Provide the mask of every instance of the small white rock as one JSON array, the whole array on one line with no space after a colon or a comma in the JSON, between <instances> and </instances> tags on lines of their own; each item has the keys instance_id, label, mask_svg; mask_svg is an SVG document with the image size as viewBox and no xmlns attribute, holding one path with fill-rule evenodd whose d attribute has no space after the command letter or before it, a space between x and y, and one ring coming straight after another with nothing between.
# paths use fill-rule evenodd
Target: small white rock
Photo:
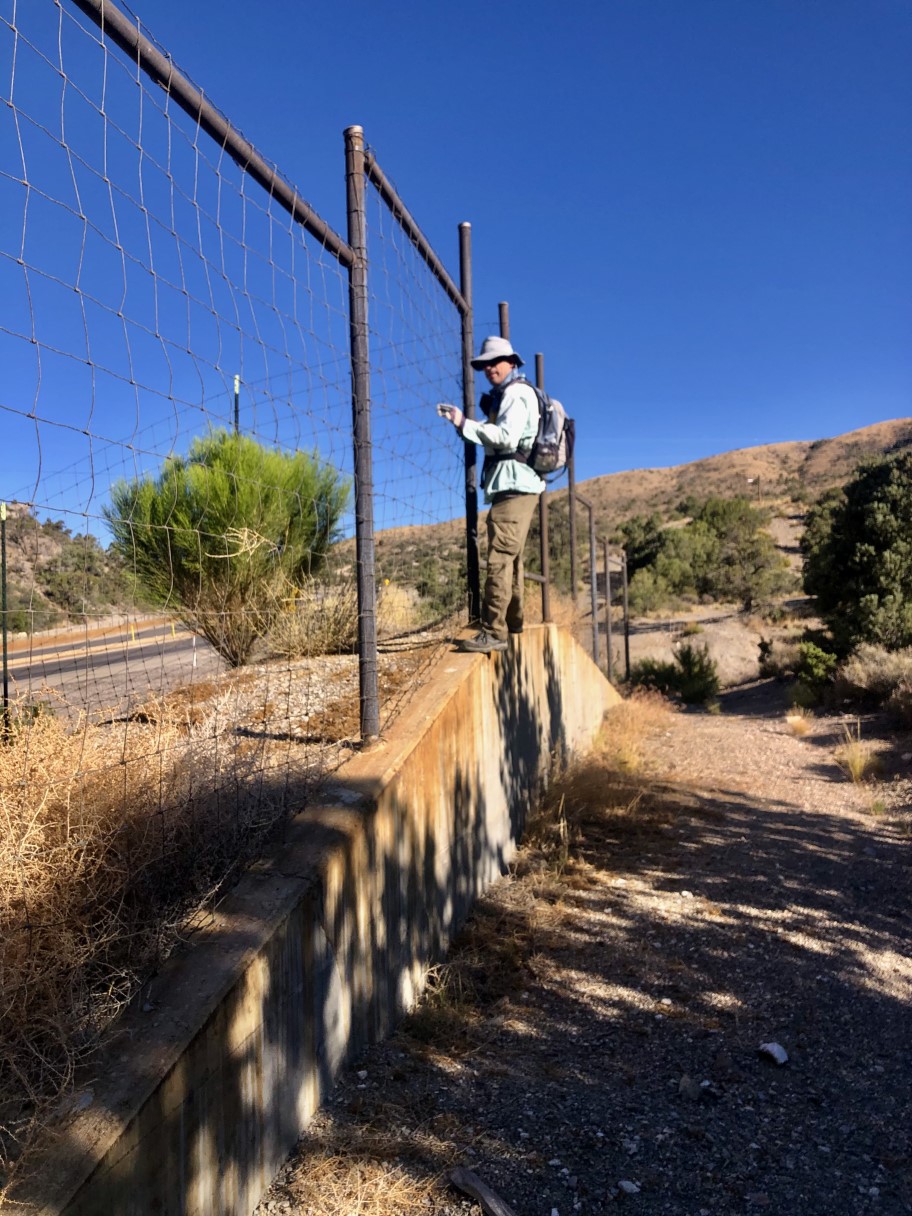
<instances>
[{"instance_id":1,"label":"small white rock","mask_svg":"<svg viewBox=\"0 0 912 1216\"><path fill-rule=\"evenodd\" d=\"M618 1181L618 1189L627 1194L632 1195L640 1193L640 1185L635 1182L627 1180Z\"/></svg>"},{"instance_id":2,"label":"small white rock","mask_svg":"<svg viewBox=\"0 0 912 1216\"><path fill-rule=\"evenodd\" d=\"M781 1044L772 1041L759 1045L758 1052L762 1055L772 1060L778 1065L783 1065L787 1063L789 1059L788 1054Z\"/></svg>"},{"instance_id":3,"label":"small white rock","mask_svg":"<svg viewBox=\"0 0 912 1216\"><path fill-rule=\"evenodd\" d=\"M364 1080L367 1078L368 1074L367 1070L359 1070L356 1075L360 1080Z\"/></svg>"}]
</instances>

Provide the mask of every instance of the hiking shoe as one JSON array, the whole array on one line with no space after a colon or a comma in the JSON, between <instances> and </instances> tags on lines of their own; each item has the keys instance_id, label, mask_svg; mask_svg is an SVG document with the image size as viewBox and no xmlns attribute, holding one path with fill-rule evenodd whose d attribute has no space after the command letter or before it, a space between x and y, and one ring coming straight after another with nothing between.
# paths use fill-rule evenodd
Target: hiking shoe
<instances>
[{"instance_id":1,"label":"hiking shoe","mask_svg":"<svg viewBox=\"0 0 912 1216\"><path fill-rule=\"evenodd\" d=\"M461 642L461 650L476 653L491 653L497 651L504 651L508 648L506 639L499 639L485 630L481 630L475 637Z\"/></svg>"}]
</instances>

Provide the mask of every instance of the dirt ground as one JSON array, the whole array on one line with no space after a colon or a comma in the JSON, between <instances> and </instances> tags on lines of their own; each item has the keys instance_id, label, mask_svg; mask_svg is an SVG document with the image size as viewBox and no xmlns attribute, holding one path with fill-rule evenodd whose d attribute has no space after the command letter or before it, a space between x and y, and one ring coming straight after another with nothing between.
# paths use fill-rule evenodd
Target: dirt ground
<instances>
[{"instance_id":1,"label":"dirt ground","mask_svg":"<svg viewBox=\"0 0 912 1216\"><path fill-rule=\"evenodd\" d=\"M264 1199L259 1213L464 1216L482 1209L447 1183L449 1169L469 1168L519 1216L567 1216L616 1210L685 1216L760 1212L822 1216L912 1213L912 905L910 901L910 770L912 743L865 719L860 731L883 755L883 775L876 787L851 784L835 761L843 720L821 716L801 738L785 722L783 688L767 681L723 693L721 714L679 713L662 718L642 749L647 767L625 777L617 752L593 758L564 784L557 815L483 901L441 970L433 974L427 998L395 1036L355 1061ZM781 1046L788 1062L777 1064L761 1045Z\"/></svg>"}]
</instances>

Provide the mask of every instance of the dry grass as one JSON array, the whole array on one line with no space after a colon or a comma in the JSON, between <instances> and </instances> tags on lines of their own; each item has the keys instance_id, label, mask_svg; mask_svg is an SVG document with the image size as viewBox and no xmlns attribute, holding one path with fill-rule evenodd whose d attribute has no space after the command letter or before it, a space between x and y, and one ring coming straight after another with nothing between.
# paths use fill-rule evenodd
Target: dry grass
<instances>
[{"instance_id":1,"label":"dry grass","mask_svg":"<svg viewBox=\"0 0 912 1216\"><path fill-rule=\"evenodd\" d=\"M843 742L836 750L834 754L837 763L855 784L860 784L867 777L876 775L880 767L880 761L870 743L861 739L861 721L857 721L854 729L848 725L843 725Z\"/></svg>"},{"instance_id":2,"label":"dry grass","mask_svg":"<svg viewBox=\"0 0 912 1216\"><path fill-rule=\"evenodd\" d=\"M804 737L813 729L814 716L811 710L802 706L794 705L785 713L785 721L791 733L797 737Z\"/></svg>"},{"instance_id":3,"label":"dry grass","mask_svg":"<svg viewBox=\"0 0 912 1216\"><path fill-rule=\"evenodd\" d=\"M357 683L334 700L326 685L347 683L350 661L328 659L302 669L302 680L320 679L317 711L298 720L287 706L273 704L268 670L246 669L147 701L126 720L90 722L61 705L59 715L15 707L13 736L0 750L0 1197L27 1166L30 1146L65 1110L77 1074L101 1044L113 1020L196 921L198 914L258 853L289 810L340 752L333 744L358 733ZM384 660L379 680L386 723L420 678L429 654L417 652Z\"/></svg>"},{"instance_id":4,"label":"dry grass","mask_svg":"<svg viewBox=\"0 0 912 1216\"><path fill-rule=\"evenodd\" d=\"M10 742L0 750L0 1198L28 1148L72 1084L77 1067L94 1051L110 1022L171 948L192 912L247 860L284 812L285 782L270 782L262 750L248 739L220 739L184 705L161 705L140 720L105 726L19 712Z\"/></svg>"},{"instance_id":5,"label":"dry grass","mask_svg":"<svg viewBox=\"0 0 912 1216\"><path fill-rule=\"evenodd\" d=\"M283 612L278 615L270 631L269 644L270 652L277 656L290 659L327 654L352 653L357 647L357 588L353 580L331 585L310 579L297 589Z\"/></svg>"},{"instance_id":6,"label":"dry grass","mask_svg":"<svg viewBox=\"0 0 912 1216\"><path fill-rule=\"evenodd\" d=\"M554 587L549 589L549 605L550 621L572 633L583 619L584 610L588 612L588 600L581 594L575 607L570 595ZM541 599L538 587L527 583L524 598L524 619L529 624L542 622Z\"/></svg>"},{"instance_id":7,"label":"dry grass","mask_svg":"<svg viewBox=\"0 0 912 1216\"><path fill-rule=\"evenodd\" d=\"M647 690L637 690L610 711L605 720L599 746L600 753L607 766L627 775L639 773L643 769L646 753L646 744L653 733L669 727L674 708L670 702L656 692Z\"/></svg>"},{"instance_id":8,"label":"dry grass","mask_svg":"<svg viewBox=\"0 0 912 1216\"><path fill-rule=\"evenodd\" d=\"M358 627L357 588L353 580L332 584L309 580L290 597L285 610L279 614L270 631L269 650L275 656L290 659L336 654L352 653L357 649ZM386 580L377 590L377 631L380 638L395 637L418 630L430 622L432 614L428 606L413 589L399 586Z\"/></svg>"},{"instance_id":9,"label":"dry grass","mask_svg":"<svg viewBox=\"0 0 912 1216\"><path fill-rule=\"evenodd\" d=\"M287 1193L303 1216L332 1213L342 1216L406 1216L427 1211L430 1197L438 1188L434 1179L414 1177L400 1165L381 1159L375 1139L367 1137L365 1143L350 1143L344 1152L311 1152L286 1185Z\"/></svg>"},{"instance_id":10,"label":"dry grass","mask_svg":"<svg viewBox=\"0 0 912 1216\"><path fill-rule=\"evenodd\" d=\"M901 686L908 687L912 680L912 649L889 651L880 646L864 643L839 669L836 676L836 696L841 699L852 699L874 704L882 704Z\"/></svg>"}]
</instances>

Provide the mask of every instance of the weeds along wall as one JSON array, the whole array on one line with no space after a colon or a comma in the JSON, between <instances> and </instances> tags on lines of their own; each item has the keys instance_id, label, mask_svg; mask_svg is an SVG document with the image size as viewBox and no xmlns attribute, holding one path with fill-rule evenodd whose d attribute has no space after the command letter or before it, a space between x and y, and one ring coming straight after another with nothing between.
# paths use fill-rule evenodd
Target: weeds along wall
<instances>
[{"instance_id":1,"label":"weeds along wall","mask_svg":"<svg viewBox=\"0 0 912 1216\"><path fill-rule=\"evenodd\" d=\"M208 899L230 879L360 736L378 733L441 642L447 618L465 606L467 476L464 448L436 417L435 402L471 399L471 313L368 149L348 133L348 239L337 234L175 67L164 51L108 0L10 0L0 17L0 420L4 450L4 694L0 756L0 1148L6 1176L107 1025Z\"/></svg>"}]
</instances>

